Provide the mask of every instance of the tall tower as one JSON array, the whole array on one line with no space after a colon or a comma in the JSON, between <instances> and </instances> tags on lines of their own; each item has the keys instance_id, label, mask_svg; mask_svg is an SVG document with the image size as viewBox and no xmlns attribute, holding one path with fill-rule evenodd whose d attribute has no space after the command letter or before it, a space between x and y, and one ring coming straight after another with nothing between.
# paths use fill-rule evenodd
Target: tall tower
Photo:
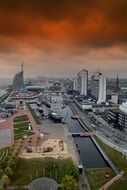
<instances>
[{"instance_id":1,"label":"tall tower","mask_svg":"<svg viewBox=\"0 0 127 190\"><path fill-rule=\"evenodd\" d=\"M98 71L93 74L91 81L91 94L92 96L97 102L99 104L106 101L106 79L102 74L99 69Z\"/></svg>"},{"instance_id":2,"label":"tall tower","mask_svg":"<svg viewBox=\"0 0 127 190\"><path fill-rule=\"evenodd\" d=\"M23 65L23 61L22 59L21 70L21 71L17 73L14 77L13 82L13 89L17 91L19 91L24 88L24 74Z\"/></svg>"},{"instance_id":3,"label":"tall tower","mask_svg":"<svg viewBox=\"0 0 127 190\"><path fill-rule=\"evenodd\" d=\"M103 75L99 73L99 86L98 99L97 103L99 104L106 101L106 79Z\"/></svg>"},{"instance_id":4,"label":"tall tower","mask_svg":"<svg viewBox=\"0 0 127 190\"><path fill-rule=\"evenodd\" d=\"M85 70L80 71L78 74L78 90L81 95L83 95L87 96L88 86L88 71L84 69Z\"/></svg>"}]
</instances>

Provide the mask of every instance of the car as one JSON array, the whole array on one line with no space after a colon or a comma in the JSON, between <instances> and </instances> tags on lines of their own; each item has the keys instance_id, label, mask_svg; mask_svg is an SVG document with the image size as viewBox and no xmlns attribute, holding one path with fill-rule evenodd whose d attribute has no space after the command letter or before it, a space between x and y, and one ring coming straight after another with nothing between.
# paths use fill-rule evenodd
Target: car
<instances>
[{"instance_id":1,"label":"car","mask_svg":"<svg viewBox=\"0 0 127 190\"><path fill-rule=\"evenodd\" d=\"M72 115L71 118L74 119L79 119L80 116L78 114L76 115Z\"/></svg>"}]
</instances>

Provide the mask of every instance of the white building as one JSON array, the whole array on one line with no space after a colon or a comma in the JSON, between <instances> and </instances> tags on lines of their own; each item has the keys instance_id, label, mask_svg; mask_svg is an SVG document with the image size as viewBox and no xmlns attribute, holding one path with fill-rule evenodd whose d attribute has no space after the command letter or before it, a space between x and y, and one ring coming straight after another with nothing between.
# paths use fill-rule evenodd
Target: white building
<instances>
[{"instance_id":1,"label":"white building","mask_svg":"<svg viewBox=\"0 0 127 190\"><path fill-rule=\"evenodd\" d=\"M102 77L102 73L99 77L99 92L98 99L97 103L99 104L103 102L106 102L106 79L103 75Z\"/></svg>"},{"instance_id":2,"label":"white building","mask_svg":"<svg viewBox=\"0 0 127 190\"><path fill-rule=\"evenodd\" d=\"M92 97L96 100L98 100L99 88L99 74L100 73L96 72L92 75L91 80L91 93Z\"/></svg>"},{"instance_id":3,"label":"white building","mask_svg":"<svg viewBox=\"0 0 127 190\"><path fill-rule=\"evenodd\" d=\"M78 91L78 79L76 77L72 79L73 83L73 90Z\"/></svg>"},{"instance_id":4,"label":"white building","mask_svg":"<svg viewBox=\"0 0 127 190\"><path fill-rule=\"evenodd\" d=\"M111 97L111 102L115 104L118 104L118 93L114 94L112 94Z\"/></svg>"},{"instance_id":5,"label":"white building","mask_svg":"<svg viewBox=\"0 0 127 190\"><path fill-rule=\"evenodd\" d=\"M127 102L123 102L119 107L120 111L121 111L127 114Z\"/></svg>"},{"instance_id":6,"label":"white building","mask_svg":"<svg viewBox=\"0 0 127 190\"><path fill-rule=\"evenodd\" d=\"M85 70L80 71L78 74L78 90L80 94L80 95L84 95L87 96L88 84L88 71L84 69Z\"/></svg>"},{"instance_id":7,"label":"white building","mask_svg":"<svg viewBox=\"0 0 127 190\"><path fill-rule=\"evenodd\" d=\"M92 76L91 85L91 93L92 97L96 99L97 103L99 104L106 101L106 78L101 74L103 73L97 72Z\"/></svg>"}]
</instances>

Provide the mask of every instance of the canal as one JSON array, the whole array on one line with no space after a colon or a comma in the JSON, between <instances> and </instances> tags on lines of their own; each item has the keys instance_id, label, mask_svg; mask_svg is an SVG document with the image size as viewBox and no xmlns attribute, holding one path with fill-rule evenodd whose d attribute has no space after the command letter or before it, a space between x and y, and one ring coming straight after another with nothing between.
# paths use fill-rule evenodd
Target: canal
<instances>
[{"instance_id":1,"label":"canal","mask_svg":"<svg viewBox=\"0 0 127 190\"><path fill-rule=\"evenodd\" d=\"M108 164L105 160L96 146L93 142L91 138L89 137L73 137L74 139L75 144L77 145L77 149L78 149L80 153L79 154L80 158L84 168L103 168L108 166ZM78 121L78 120L71 119L71 117L73 114L73 113L69 106L66 106L66 108L62 110L61 111L63 118L65 118L65 121L68 125L69 131L72 133L84 132L85 131L83 127L82 127Z\"/></svg>"},{"instance_id":2,"label":"canal","mask_svg":"<svg viewBox=\"0 0 127 190\"><path fill-rule=\"evenodd\" d=\"M74 141L77 146L77 147L82 164L84 168L103 168L109 166L107 162L105 160L96 146L90 137L73 137ZM70 133L77 133L84 132L85 130L80 124L77 119L76 121L70 117L74 114L73 113L71 109L67 104L64 109L61 108L61 104L60 102L59 104L59 108L58 108L63 118L64 122L68 125L68 129ZM42 122L42 124L51 123L49 124L53 123L53 121L49 119L43 119ZM43 106L44 114L47 115L49 110L44 104ZM60 97L56 98L59 99L59 98ZM61 102L61 100L59 101Z\"/></svg>"}]
</instances>

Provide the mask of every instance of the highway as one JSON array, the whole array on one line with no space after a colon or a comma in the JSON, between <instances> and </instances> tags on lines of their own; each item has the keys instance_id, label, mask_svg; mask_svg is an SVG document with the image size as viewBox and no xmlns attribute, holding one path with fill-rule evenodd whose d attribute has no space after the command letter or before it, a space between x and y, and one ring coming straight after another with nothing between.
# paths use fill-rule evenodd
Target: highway
<instances>
[{"instance_id":1,"label":"highway","mask_svg":"<svg viewBox=\"0 0 127 190\"><path fill-rule=\"evenodd\" d=\"M121 150L121 152L127 152L127 135L126 135L117 129L113 129L112 127L108 125L108 123L101 118L100 118L93 113L90 114L92 115L98 120L100 124L96 125L96 130L99 135L106 140L112 143L114 147L118 146L118 150ZM72 105L79 115L85 124L90 130L94 130L95 129L91 127L91 123L92 123L88 115L84 114L86 113L84 112L80 109L76 103L72 103ZM121 136L123 135L125 138L120 139L120 135Z\"/></svg>"}]
</instances>

